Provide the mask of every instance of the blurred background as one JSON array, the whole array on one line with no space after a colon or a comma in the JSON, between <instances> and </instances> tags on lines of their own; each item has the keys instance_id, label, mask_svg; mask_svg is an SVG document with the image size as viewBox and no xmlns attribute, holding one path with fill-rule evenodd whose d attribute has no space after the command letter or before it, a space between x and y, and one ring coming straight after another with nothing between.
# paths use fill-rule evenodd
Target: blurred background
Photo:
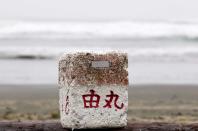
<instances>
[{"instance_id":1,"label":"blurred background","mask_svg":"<svg viewBox=\"0 0 198 131\"><path fill-rule=\"evenodd\" d=\"M36 120L59 119L58 108L57 65L59 56L63 53L81 51L100 52L116 50L127 52L129 59L129 79L130 83L129 96L129 121L155 121L194 122L198 122L198 18L198 1L194 0L125 0L85 0L81 1L75 0L70 1L68 0L20 0L16 1L8 0L0 0L0 120Z\"/></svg>"}]
</instances>

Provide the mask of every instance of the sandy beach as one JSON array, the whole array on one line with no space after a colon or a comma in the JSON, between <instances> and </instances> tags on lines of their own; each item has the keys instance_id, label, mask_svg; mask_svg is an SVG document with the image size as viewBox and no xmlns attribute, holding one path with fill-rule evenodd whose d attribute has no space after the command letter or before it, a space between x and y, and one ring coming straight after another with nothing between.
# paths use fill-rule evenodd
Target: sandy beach
<instances>
[{"instance_id":1,"label":"sandy beach","mask_svg":"<svg viewBox=\"0 0 198 131\"><path fill-rule=\"evenodd\" d=\"M170 122L185 123L198 122L198 85L170 85L166 84L162 85L157 85L145 84L143 85L136 85L130 86L129 91L129 99L128 120L132 122ZM0 120L38 120L59 119L58 104L58 89L57 85L0 85Z\"/></svg>"}]
</instances>

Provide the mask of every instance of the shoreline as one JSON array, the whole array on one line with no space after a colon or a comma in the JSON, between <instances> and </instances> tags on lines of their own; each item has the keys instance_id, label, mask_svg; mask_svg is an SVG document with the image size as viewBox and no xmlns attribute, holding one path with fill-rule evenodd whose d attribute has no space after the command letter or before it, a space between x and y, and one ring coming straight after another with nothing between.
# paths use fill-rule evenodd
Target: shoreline
<instances>
[{"instance_id":1,"label":"shoreline","mask_svg":"<svg viewBox=\"0 0 198 131\"><path fill-rule=\"evenodd\" d=\"M52 84L15 84L17 85L11 84L0 84L0 101L2 101L8 99L20 99L24 98L24 99L28 98L35 99L48 99L46 98L58 99L59 90L58 85ZM195 95L198 90L198 85L192 84L136 84L134 85L130 85L128 89L129 93L129 96L133 98L136 97L140 97L136 95L138 94L145 95L149 97L151 97L154 92L155 95L162 94L170 94L174 95L175 94L179 95L181 92L184 96L185 92L188 95L193 94Z\"/></svg>"}]
</instances>

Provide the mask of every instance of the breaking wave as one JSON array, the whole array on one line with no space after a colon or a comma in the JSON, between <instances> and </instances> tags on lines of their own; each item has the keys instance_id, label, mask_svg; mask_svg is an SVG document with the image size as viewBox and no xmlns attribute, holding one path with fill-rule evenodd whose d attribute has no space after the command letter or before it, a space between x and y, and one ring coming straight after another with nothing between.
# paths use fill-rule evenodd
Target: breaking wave
<instances>
[{"instance_id":1,"label":"breaking wave","mask_svg":"<svg viewBox=\"0 0 198 131\"><path fill-rule=\"evenodd\" d=\"M193 40L198 40L198 23L194 22L189 22L185 23L179 22L145 22L131 21L125 22L121 21L113 22L27 22L29 21L22 22L18 22L0 21L0 39L170 39Z\"/></svg>"}]
</instances>

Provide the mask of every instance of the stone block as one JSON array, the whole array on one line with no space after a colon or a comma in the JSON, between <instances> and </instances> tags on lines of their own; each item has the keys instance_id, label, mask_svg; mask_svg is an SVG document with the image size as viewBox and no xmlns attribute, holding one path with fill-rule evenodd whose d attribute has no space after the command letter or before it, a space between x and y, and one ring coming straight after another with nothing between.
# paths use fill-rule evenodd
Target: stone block
<instances>
[{"instance_id":1,"label":"stone block","mask_svg":"<svg viewBox=\"0 0 198 131\"><path fill-rule=\"evenodd\" d=\"M128 94L128 59L126 53L121 53L112 52L108 53L101 54L93 53L83 53L65 54L60 58L59 63L59 100L61 123L63 127L68 128L78 129L83 128L110 128L123 127L127 125Z\"/></svg>"}]
</instances>

